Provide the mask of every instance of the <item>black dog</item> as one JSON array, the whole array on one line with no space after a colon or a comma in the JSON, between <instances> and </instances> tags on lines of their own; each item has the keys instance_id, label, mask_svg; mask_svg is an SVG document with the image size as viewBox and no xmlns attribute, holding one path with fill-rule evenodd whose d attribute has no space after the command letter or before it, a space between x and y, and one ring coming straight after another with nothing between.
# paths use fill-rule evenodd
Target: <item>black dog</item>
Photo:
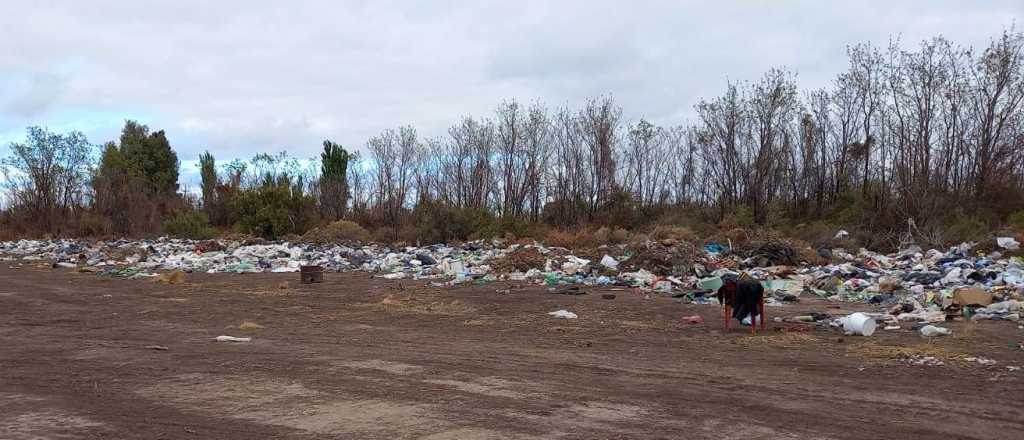
<instances>
[{"instance_id":1,"label":"black dog","mask_svg":"<svg viewBox=\"0 0 1024 440\"><path fill-rule=\"evenodd\" d=\"M760 282L751 280L727 279L723 279L723 285L718 290L717 295L719 300L722 304L730 306L733 310L732 314L734 318L741 321L745 318L751 316L751 326L757 322L756 317L760 314L759 305L763 298L764 293L764 289Z\"/></svg>"}]
</instances>

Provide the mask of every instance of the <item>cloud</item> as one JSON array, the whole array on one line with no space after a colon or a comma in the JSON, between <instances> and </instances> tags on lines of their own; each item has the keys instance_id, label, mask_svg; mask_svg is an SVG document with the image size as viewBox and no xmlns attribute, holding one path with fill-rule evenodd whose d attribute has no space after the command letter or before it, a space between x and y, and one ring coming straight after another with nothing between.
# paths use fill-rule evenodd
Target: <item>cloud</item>
<instances>
[{"instance_id":1,"label":"cloud","mask_svg":"<svg viewBox=\"0 0 1024 440\"><path fill-rule=\"evenodd\" d=\"M312 157L325 137L359 149L369 137L389 127L413 123L424 136L439 136L463 114L489 115L502 99L542 100L550 106L577 105L588 97L613 93L630 120L642 116L664 125L684 123L698 99L721 93L727 80L754 80L770 67L783 66L796 71L802 87L824 87L845 67L845 45L865 41L884 46L892 36L900 36L907 46L939 34L963 44L981 46L1023 14L1020 0L973 3L948 1L860 2L778 1L691 2L664 1L382 2L173 1L129 2L110 0L7 4L0 19L5 35L0 46L0 138L32 124L81 129L96 143L115 139L124 119L133 118L168 133L183 162L209 148L219 158L247 158L258 152L286 150L299 157Z\"/></svg>"}]
</instances>

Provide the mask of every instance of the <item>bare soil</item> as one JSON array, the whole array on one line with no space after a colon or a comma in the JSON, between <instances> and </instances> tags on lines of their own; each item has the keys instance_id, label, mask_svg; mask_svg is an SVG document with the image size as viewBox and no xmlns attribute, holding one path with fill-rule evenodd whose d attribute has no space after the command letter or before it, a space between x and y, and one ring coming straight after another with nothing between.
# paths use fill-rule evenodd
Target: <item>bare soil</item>
<instances>
[{"instance_id":1,"label":"bare soil","mask_svg":"<svg viewBox=\"0 0 1024 440\"><path fill-rule=\"evenodd\" d=\"M679 304L666 297L638 295L626 290L593 289L581 296L547 294L543 287L500 283L437 289L423 282L374 280L365 274L327 274L324 284L299 285L297 274L188 275L182 284L113 279L86 273L4 265L0 270L0 439L146 438L157 439L351 438L356 439L677 439L1020 439L1024 434L1024 374L1006 366L1024 366L1023 335L1014 322L948 323L955 335L927 340L911 330L882 331L869 338L845 336L831 329L800 332L778 323L753 338L747 329L724 331L718 307ZM769 316L796 315L809 310L839 313L870 308L806 300L796 305L769 308ZM901 358L934 355L943 366L907 365ZM565 308L580 315L576 320L554 319L546 313ZM249 343L214 342L219 334L253 338ZM704 324L682 325L679 318L701 314ZM966 361L968 355L995 359L995 366Z\"/></svg>"}]
</instances>

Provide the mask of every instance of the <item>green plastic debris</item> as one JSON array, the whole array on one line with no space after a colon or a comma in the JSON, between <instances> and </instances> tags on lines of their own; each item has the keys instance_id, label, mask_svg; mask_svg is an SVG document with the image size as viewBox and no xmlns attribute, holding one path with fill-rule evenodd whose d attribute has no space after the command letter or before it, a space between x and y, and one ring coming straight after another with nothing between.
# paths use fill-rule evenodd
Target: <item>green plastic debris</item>
<instances>
[{"instance_id":1,"label":"green plastic debris","mask_svg":"<svg viewBox=\"0 0 1024 440\"><path fill-rule=\"evenodd\" d=\"M723 280L719 277L711 277L709 278L701 279L697 284L697 288L703 290L707 290L716 291L723 286Z\"/></svg>"}]
</instances>

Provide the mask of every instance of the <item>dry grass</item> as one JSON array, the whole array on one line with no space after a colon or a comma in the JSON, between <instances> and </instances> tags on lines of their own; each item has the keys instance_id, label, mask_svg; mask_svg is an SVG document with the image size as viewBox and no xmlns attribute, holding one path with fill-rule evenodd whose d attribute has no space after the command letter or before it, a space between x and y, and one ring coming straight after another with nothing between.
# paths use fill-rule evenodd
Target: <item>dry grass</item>
<instances>
[{"instance_id":1,"label":"dry grass","mask_svg":"<svg viewBox=\"0 0 1024 440\"><path fill-rule=\"evenodd\" d=\"M650 237L657 240L671 239L693 243L697 241L697 237L691 228L683 226L659 225L652 230Z\"/></svg>"},{"instance_id":2,"label":"dry grass","mask_svg":"<svg viewBox=\"0 0 1024 440\"><path fill-rule=\"evenodd\" d=\"M244 321L238 326L239 330L248 331L254 331L259 330L265 327L255 322L249 321Z\"/></svg>"},{"instance_id":3,"label":"dry grass","mask_svg":"<svg viewBox=\"0 0 1024 440\"><path fill-rule=\"evenodd\" d=\"M805 333L786 332L781 334L771 335L766 335L746 336L735 340L734 343L743 347L756 347L763 346L786 347L797 347L815 343L821 339L813 335Z\"/></svg>"},{"instance_id":4,"label":"dry grass","mask_svg":"<svg viewBox=\"0 0 1024 440\"><path fill-rule=\"evenodd\" d=\"M728 230L722 234L727 240L727 242L731 242L733 245L737 245L745 243L749 238L749 234L745 229L736 227Z\"/></svg>"},{"instance_id":5,"label":"dry grass","mask_svg":"<svg viewBox=\"0 0 1024 440\"><path fill-rule=\"evenodd\" d=\"M379 308L386 311L412 312L415 313L449 315L460 315L474 313L476 309L458 300L446 301L431 301L421 300L412 296L398 297L389 295L375 305Z\"/></svg>"},{"instance_id":6,"label":"dry grass","mask_svg":"<svg viewBox=\"0 0 1024 440\"><path fill-rule=\"evenodd\" d=\"M576 240L576 235L572 233L556 229L552 229L547 235L544 241L545 244L549 246L562 247L571 249L575 246Z\"/></svg>"},{"instance_id":7,"label":"dry grass","mask_svg":"<svg viewBox=\"0 0 1024 440\"><path fill-rule=\"evenodd\" d=\"M621 244L628 243L632 235L629 231L619 228L612 229L607 227L601 227L594 232L593 236L595 241L599 244Z\"/></svg>"},{"instance_id":8,"label":"dry grass","mask_svg":"<svg viewBox=\"0 0 1024 440\"><path fill-rule=\"evenodd\" d=\"M862 344L852 345L847 348L848 354L873 359L893 359L930 356L940 359L952 359L962 356L963 353L953 352L944 347L931 343L924 343L911 346L899 346L881 345L876 342L867 342Z\"/></svg>"},{"instance_id":9,"label":"dry grass","mask_svg":"<svg viewBox=\"0 0 1024 440\"><path fill-rule=\"evenodd\" d=\"M175 285L184 283L186 279L186 276L184 272L180 270L177 270L172 272L158 275L159 276L154 277L153 281L158 283Z\"/></svg>"}]
</instances>

